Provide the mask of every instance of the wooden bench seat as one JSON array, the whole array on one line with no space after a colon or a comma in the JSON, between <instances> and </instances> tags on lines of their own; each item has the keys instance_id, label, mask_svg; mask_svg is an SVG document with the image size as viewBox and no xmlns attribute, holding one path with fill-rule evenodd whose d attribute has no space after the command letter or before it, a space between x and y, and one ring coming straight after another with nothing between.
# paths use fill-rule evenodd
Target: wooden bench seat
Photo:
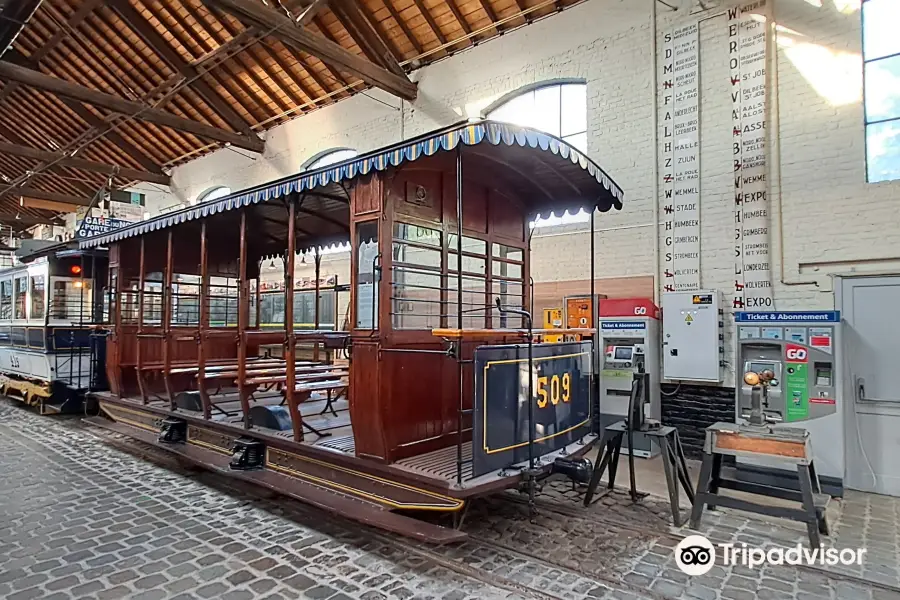
<instances>
[{"instance_id":1,"label":"wooden bench seat","mask_svg":"<svg viewBox=\"0 0 900 600\"><path fill-rule=\"evenodd\" d=\"M165 367L165 363L160 362L159 362L141 364L140 371L146 371L163 370ZM194 361L173 361L170 365L170 367L181 368L196 368L197 363L195 359ZM206 362L209 366L226 365L236 360L232 358L227 359L212 359Z\"/></svg>"},{"instance_id":2,"label":"wooden bench seat","mask_svg":"<svg viewBox=\"0 0 900 600\"><path fill-rule=\"evenodd\" d=\"M284 360L278 359L248 359L246 365L248 369L271 368L276 368L286 364ZM225 371L236 371L239 365L236 360L230 358L229 362L210 365L208 363L205 368L205 373L215 373ZM171 370L170 374L186 374L199 373L199 366L195 363L193 365ZM309 361L296 361L296 365L302 365L315 364Z\"/></svg>"},{"instance_id":3,"label":"wooden bench seat","mask_svg":"<svg viewBox=\"0 0 900 600\"><path fill-rule=\"evenodd\" d=\"M248 378L264 377L269 376L286 378L286 363L281 366L273 367L247 368L247 374ZM297 373L321 371L334 368L333 365L320 364L305 362L297 362L295 370ZM204 379L226 379L238 377L238 370L234 370L217 372L205 375Z\"/></svg>"},{"instance_id":4,"label":"wooden bench seat","mask_svg":"<svg viewBox=\"0 0 900 600\"><path fill-rule=\"evenodd\" d=\"M317 379L343 377L349 376L349 370L340 368L335 368L331 369L318 371L305 371L296 373L296 381L313 381ZM254 377L246 381L247 385L263 385L279 383L286 383L286 374L282 375L277 375L258 377Z\"/></svg>"},{"instance_id":5,"label":"wooden bench seat","mask_svg":"<svg viewBox=\"0 0 900 600\"><path fill-rule=\"evenodd\" d=\"M295 387L295 391L299 393L305 393L310 394L315 391L338 391L347 387L348 383L337 379L330 379L325 381L305 383L307 382L296 383Z\"/></svg>"}]
</instances>

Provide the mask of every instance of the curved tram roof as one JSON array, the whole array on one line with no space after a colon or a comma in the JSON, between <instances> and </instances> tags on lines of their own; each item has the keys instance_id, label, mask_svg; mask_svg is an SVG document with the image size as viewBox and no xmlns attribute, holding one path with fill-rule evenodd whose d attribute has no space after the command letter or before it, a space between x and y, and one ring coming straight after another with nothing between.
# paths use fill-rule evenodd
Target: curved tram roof
<instances>
[{"instance_id":1,"label":"curved tram roof","mask_svg":"<svg viewBox=\"0 0 900 600\"><path fill-rule=\"evenodd\" d=\"M620 187L590 158L557 137L531 129L492 121L461 123L315 170L294 175L144 221L104 234L81 240L81 248L95 247L247 206L260 205L295 192L316 200L318 215L346 210L349 199L348 185L355 179L375 171L383 171L423 157L453 151L462 143L465 168L472 156L488 165L505 187L512 187L519 198L529 199L527 210L534 215L566 210L573 211L595 208L605 213L612 208L621 209L624 195ZM335 232L316 241L323 245L348 237Z\"/></svg>"}]
</instances>

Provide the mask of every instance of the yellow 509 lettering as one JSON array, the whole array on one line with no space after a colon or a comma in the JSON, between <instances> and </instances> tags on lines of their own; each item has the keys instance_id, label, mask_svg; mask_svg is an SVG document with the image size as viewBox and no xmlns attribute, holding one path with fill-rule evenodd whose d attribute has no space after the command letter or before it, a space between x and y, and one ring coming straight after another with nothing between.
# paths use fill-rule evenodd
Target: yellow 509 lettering
<instances>
[{"instance_id":1,"label":"yellow 509 lettering","mask_svg":"<svg viewBox=\"0 0 900 600\"><path fill-rule=\"evenodd\" d=\"M561 401L568 403L571 397L571 375L565 372L562 376L556 375L539 377L537 381L537 404L539 408L544 408L550 403L556 405Z\"/></svg>"}]
</instances>

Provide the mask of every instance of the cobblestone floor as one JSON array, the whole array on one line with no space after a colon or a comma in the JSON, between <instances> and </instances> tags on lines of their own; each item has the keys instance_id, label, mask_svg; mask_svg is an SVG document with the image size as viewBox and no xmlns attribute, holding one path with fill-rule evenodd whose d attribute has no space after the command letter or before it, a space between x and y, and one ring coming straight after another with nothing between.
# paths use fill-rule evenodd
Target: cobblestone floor
<instances>
[{"instance_id":1,"label":"cobblestone floor","mask_svg":"<svg viewBox=\"0 0 900 600\"><path fill-rule=\"evenodd\" d=\"M737 600L763 598L900 600L897 521L900 505L895 499L854 493L830 510L833 534L828 542L836 547L868 547L869 554L863 568L842 571L788 567L745 568L716 566L708 575L690 578L676 568L671 549L689 531L670 528L666 503L653 497L633 506L626 494L614 493L584 512L578 509L579 494L560 482L546 485L537 517L530 521L524 505L499 497L474 503L465 521L471 540L451 547L433 548L327 516L295 502L239 486L224 478L182 469L154 449L128 443L129 452L110 444L124 442L95 432L76 419L40 417L0 399L0 597L13 600L87 598L184 599L188 598L358 600L577 599L664 599ZM804 527L753 518L726 510L704 516L703 531L710 539L784 546L804 540Z\"/></svg>"}]
</instances>

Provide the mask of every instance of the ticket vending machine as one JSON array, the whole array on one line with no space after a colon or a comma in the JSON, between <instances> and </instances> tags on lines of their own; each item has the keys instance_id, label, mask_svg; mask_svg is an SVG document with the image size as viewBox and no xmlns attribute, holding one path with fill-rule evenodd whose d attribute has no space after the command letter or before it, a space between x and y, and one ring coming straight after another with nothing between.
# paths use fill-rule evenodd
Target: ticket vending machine
<instances>
[{"instance_id":1,"label":"ticket vending machine","mask_svg":"<svg viewBox=\"0 0 900 600\"><path fill-rule=\"evenodd\" d=\"M736 379L742 383L736 389L736 422L745 422L749 415L751 387L743 383L742 374L748 371L772 370L775 376L769 386L763 413L768 424L775 426L804 427L809 431L818 474L828 493L841 493L844 468L844 444L841 363L841 326L839 312L735 312L737 329ZM738 469L762 482L772 482L772 477L778 477L777 466L738 461Z\"/></svg>"},{"instance_id":2,"label":"ticket vending machine","mask_svg":"<svg viewBox=\"0 0 900 600\"><path fill-rule=\"evenodd\" d=\"M649 405L644 407L645 418L659 421L661 417L660 394L659 309L650 299L638 298L622 299L604 299L600 304L599 312L601 364L600 375L600 409L599 422L602 427L626 418L634 373L642 371L649 374ZM649 458L659 453L658 445L649 438L639 433L634 433L634 455Z\"/></svg>"}]
</instances>

